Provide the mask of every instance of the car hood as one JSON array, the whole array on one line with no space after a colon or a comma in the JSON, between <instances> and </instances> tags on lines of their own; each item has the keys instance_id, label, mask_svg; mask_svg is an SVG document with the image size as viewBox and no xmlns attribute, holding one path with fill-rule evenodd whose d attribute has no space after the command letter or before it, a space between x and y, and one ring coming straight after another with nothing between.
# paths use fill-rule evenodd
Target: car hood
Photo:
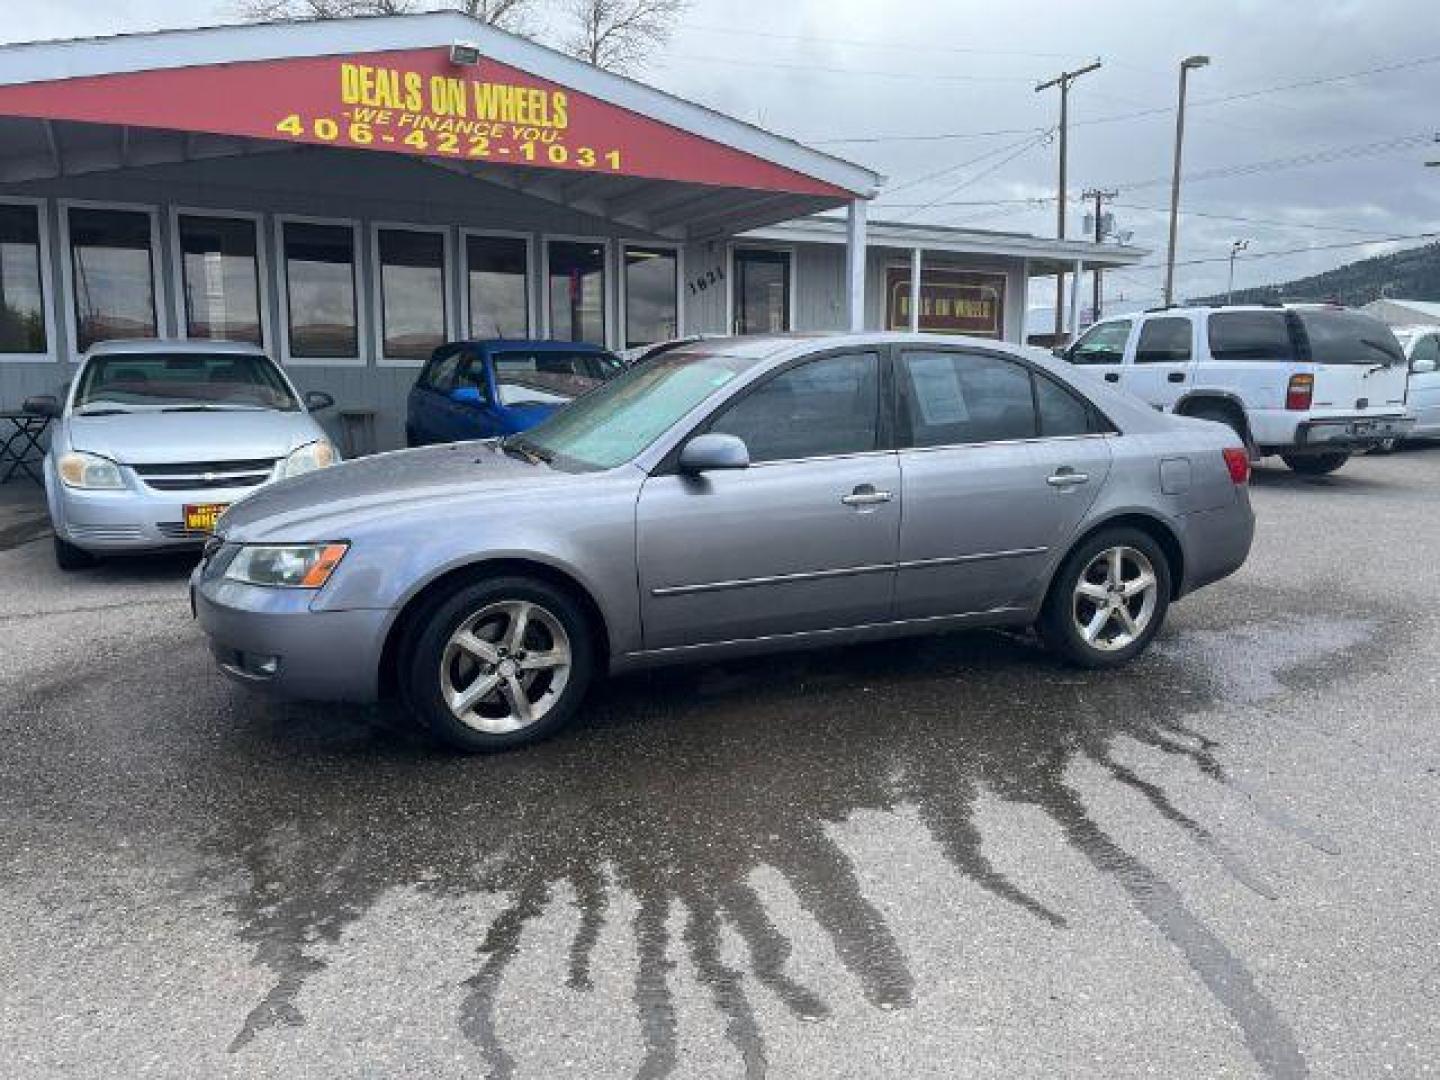
<instances>
[{"instance_id":1,"label":"car hood","mask_svg":"<svg viewBox=\"0 0 1440 1080\"><path fill-rule=\"evenodd\" d=\"M68 436L71 449L91 452L125 464L158 464L205 461L234 461L284 457L296 448L324 436L322 431L308 413L267 411L153 412L97 416L71 415L68 419Z\"/></svg>"},{"instance_id":2,"label":"car hood","mask_svg":"<svg viewBox=\"0 0 1440 1080\"><path fill-rule=\"evenodd\" d=\"M216 528L225 538L242 541L346 539L349 529L363 522L404 513L417 506L429 506L437 522L444 518L446 501L464 496L508 494L577 480L581 477L507 454L492 440L448 444L374 455L268 485L230 507Z\"/></svg>"}]
</instances>

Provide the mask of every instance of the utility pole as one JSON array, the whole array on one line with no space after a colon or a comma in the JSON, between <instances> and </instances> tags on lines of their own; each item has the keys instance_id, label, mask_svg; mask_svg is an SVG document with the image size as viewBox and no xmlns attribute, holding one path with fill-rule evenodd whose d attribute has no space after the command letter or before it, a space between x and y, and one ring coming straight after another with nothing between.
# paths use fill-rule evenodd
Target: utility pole
<instances>
[{"instance_id":1,"label":"utility pole","mask_svg":"<svg viewBox=\"0 0 1440 1080\"><path fill-rule=\"evenodd\" d=\"M1243 240L1236 240L1232 242L1229 258L1229 270L1227 288L1227 304L1233 302L1234 280L1234 271L1235 261L1238 253L1247 249L1250 242L1247 238Z\"/></svg>"},{"instance_id":2,"label":"utility pole","mask_svg":"<svg viewBox=\"0 0 1440 1080\"><path fill-rule=\"evenodd\" d=\"M1060 87L1059 149L1059 171L1057 209L1057 239L1065 240L1066 223L1068 126L1068 94L1070 86L1079 77L1096 70L1103 65L1098 57L1094 62L1076 70L1063 72L1058 76L1034 87L1037 93L1053 87ZM1065 274L1063 270L1057 273L1056 286L1055 336L1058 344L1064 333L1064 286Z\"/></svg>"},{"instance_id":3,"label":"utility pole","mask_svg":"<svg viewBox=\"0 0 1440 1080\"><path fill-rule=\"evenodd\" d=\"M1103 203L1117 197L1119 191L1094 188L1083 192L1082 199L1094 199L1094 221L1093 240L1098 245L1103 242L1104 234L1102 223ZM1099 321L1101 317L1102 299L1102 271L1098 263L1093 271L1093 321Z\"/></svg>"},{"instance_id":4,"label":"utility pole","mask_svg":"<svg viewBox=\"0 0 1440 1080\"><path fill-rule=\"evenodd\" d=\"M1173 301L1173 291L1175 256L1177 239L1179 192L1180 187L1186 94L1188 71L1209 65L1210 57L1202 55L1193 55L1182 60L1179 67L1179 85L1169 227L1169 239L1163 297L1163 306L1170 307Z\"/></svg>"}]
</instances>

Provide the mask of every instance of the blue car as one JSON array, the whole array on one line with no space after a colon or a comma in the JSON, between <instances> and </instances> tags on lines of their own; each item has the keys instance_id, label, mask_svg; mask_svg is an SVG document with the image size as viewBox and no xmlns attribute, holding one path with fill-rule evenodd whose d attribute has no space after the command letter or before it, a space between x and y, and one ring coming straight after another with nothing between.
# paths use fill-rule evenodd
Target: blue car
<instances>
[{"instance_id":1,"label":"blue car","mask_svg":"<svg viewBox=\"0 0 1440 1080\"><path fill-rule=\"evenodd\" d=\"M494 339L448 343L436 349L409 393L406 430L408 446L496 437L527 430L591 388L623 371L623 365L615 355L596 345L571 342Z\"/></svg>"}]
</instances>

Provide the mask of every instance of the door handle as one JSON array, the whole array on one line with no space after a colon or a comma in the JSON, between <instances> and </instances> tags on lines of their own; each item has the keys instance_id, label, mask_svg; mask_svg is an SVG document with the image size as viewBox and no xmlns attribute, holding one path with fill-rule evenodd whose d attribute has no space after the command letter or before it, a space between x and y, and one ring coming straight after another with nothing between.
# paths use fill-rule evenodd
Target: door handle
<instances>
[{"instance_id":1,"label":"door handle","mask_svg":"<svg viewBox=\"0 0 1440 1080\"><path fill-rule=\"evenodd\" d=\"M892 492L877 490L872 485L864 484L856 487L852 493L841 497L840 502L846 506L855 507L864 507L887 503L893 500Z\"/></svg>"},{"instance_id":2,"label":"door handle","mask_svg":"<svg viewBox=\"0 0 1440 1080\"><path fill-rule=\"evenodd\" d=\"M1119 382L1120 376L1117 372L1104 373L1104 380L1108 382L1115 383Z\"/></svg>"},{"instance_id":3,"label":"door handle","mask_svg":"<svg viewBox=\"0 0 1440 1080\"><path fill-rule=\"evenodd\" d=\"M1186 377L1183 372L1173 372L1168 374L1167 378L1170 383L1183 383Z\"/></svg>"},{"instance_id":4,"label":"door handle","mask_svg":"<svg viewBox=\"0 0 1440 1080\"><path fill-rule=\"evenodd\" d=\"M1051 486L1058 489L1067 489L1079 486L1089 482L1089 475L1077 472L1072 468L1065 465L1047 478L1047 483Z\"/></svg>"}]
</instances>

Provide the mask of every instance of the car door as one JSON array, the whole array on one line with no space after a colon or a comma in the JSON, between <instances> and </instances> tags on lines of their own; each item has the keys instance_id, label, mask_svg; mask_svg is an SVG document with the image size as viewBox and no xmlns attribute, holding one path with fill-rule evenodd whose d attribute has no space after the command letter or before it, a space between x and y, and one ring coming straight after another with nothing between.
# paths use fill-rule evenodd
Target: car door
<instances>
[{"instance_id":1,"label":"car door","mask_svg":"<svg viewBox=\"0 0 1440 1080\"><path fill-rule=\"evenodd\" d=\"M885 621L890 617L901 509L900 480L895 452L886 448L881 426L881 357L874 351L845 351L797 362L743 390L699 430L736 435L746 443L752 460L749 468L713 471L697 477L662 470L644 483L637 508L637 556L646 649L657 649L811 632Z\"/></svg>"},{"instance_id":2,"label":"car door","mask_svg":"<svg viewBox=\"0 0 1440 1080\"><path fill-rule=\"evenodd\" d=\"M454 385L457 371L462 358L462 352L458 347L448 346L436 350L410 391L407 412L407 436L417 445L448 441L451 437L449 433L449 394Z\"/></svg>"},{"instance_id":3,"label":"car door","mask_svg":"<svg viewBox=\"0 0 1440 1080\"><path fill-rule=\"evenodd\" d=\"M1127 318L1098 323L1083 334L1063 355L1070 364L1084 368L1085 372L1112 385L1121 383L1126 349L1132 327L1132 321Z\"/></svg>"},{"instance_id":4,"label":"car door","mask_svg":"<svg viewBox=\"0 0 1440 1080\"><path fill-rule=\"evenodd\" d=\"M895 611L897 619L915 619L1028 607L1038 600L1057 552L1067 545L1110 471L1107 423L1087 400L1059 381L1010 356L979 351L916 347L901 349L896 366L897 436L903 505Z\"/></svg>"},{"instance_id":5,"label":"car door","mask_svg":"<svg viewBox=\"0 0 1440 1080\"><path fill-rule=\"evenodd\" d=\"M1418 334L1409 349L1409 363L1410 367L1408 397L1408 405L1416 420L1414 434L1430 438L1440 436L1440 331Z\"/></svg>"},{"instance_id":6,"label":"car door","mask_svg":"<svg viewBox=\"0 0 1440 1080\"><path fill-rule=\"evenodd\" d=\"M1188 391L1195 346L1195 324L1185 315L1158 314L1145 317L1140 323L1138 333L1134 335L1122 374L1121 386L1158 409L1170 411Z\"/></svg>"}]
</instances>

